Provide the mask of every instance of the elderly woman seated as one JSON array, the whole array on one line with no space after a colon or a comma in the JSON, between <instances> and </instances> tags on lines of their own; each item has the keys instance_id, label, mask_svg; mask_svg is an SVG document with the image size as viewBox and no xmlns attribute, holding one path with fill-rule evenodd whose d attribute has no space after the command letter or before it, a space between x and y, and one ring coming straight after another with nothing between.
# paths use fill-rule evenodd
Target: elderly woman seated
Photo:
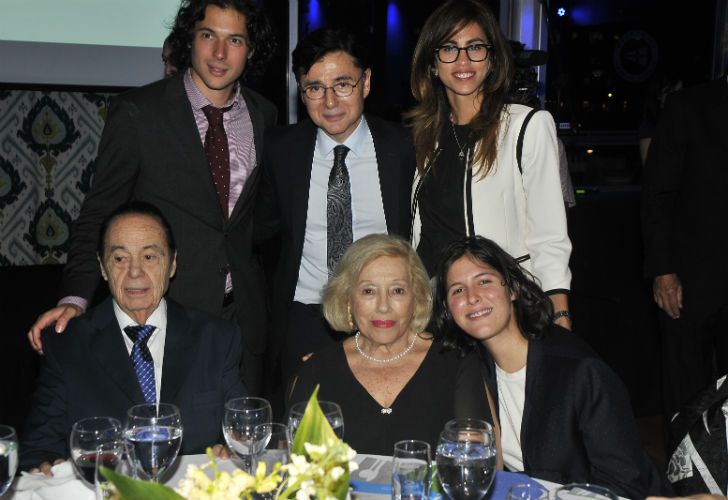
<instances>
[{"instance_id":1,"label":"elderly woman seated","mask_svg":"<svg viewBox=\"0 0 728 500\"><path fill-rule=\"evenodd\" d=\"M323 293L323 313L333 329L356 334L315 354L303 366L294 382L288 404L306 400L316 385L320 384L319 399L337 402L341 407L345 424L345 440L360 453L391 455L394 443L404 439L424 440L434 446L446 421L456 417L491 418L477 358L472 355L461 357L454 351L443 352L442 347L425 329L430 318L432 302L428 277L417 255L408 243L399 238L385 235L369 235L353 243L342 258Z\"/></svg>"},{"instance_id":2,"label":"elderly woman seated","mask_svg":"<svg viewBox=\"0 0 728 500\"><path fill-rule=\"evenodd\" d=\"M578 336L553 323L552 303L530 276L526 274L515 260L495 243L482 237L474 237L455 242L445 250L438 270L434 317L437 335L448 346L462 353L478 350L483 360L483 369L489 390L494 399L501 432L500 449L506 468L515 471L524 471L533 477L560 483L587 482L608 487L621 496L635 499L671 491L642 450L627 394L617 377Z\"/></svg>"}]
</instances>

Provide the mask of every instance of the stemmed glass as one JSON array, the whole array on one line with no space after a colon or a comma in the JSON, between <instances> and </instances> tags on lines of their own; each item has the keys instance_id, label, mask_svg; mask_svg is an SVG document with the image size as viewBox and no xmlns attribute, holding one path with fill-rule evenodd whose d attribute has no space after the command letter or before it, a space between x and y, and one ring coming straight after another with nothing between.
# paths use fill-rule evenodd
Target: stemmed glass
<instances>
[{"instance_id":1,"label":"stemmed glass","mask_svg":"<svg viewBox=\"0 0 728 500\"><path fill-rule=\"evenodd\" d=\"M572 484L567 484L557 489L554 494L554 500L572 500L582 498L594 500L617 500L618 496L608 489L609 488L587 483L570 483Z\"/></svg>"},{"instance_id":2,"label":"stemmed glass","mask_svg":"<svg viewBox=\"0 0 728 500\"><path fill-rule=\"evenodd\" d=\"M0 496L2 496L9 488L14 478L18 464L18 449L17 436L13 427L5 425L0 425Z\"/></svg>"},{"instance_id":3,"label":"stemmed glass","mask_svg":"<svg viewBox=\"0 0 728 500\"><path fill-rule=\"evenodd\" d=\"M547 489L538 483L532 482L530 483L523 483L512 486L509 490L506 500L548 500L549 495Z\"/></svg>"},{"instance_id":4,"label":"stemmed glass","mask_svg":"<svg viewBox=\"0 0 728 500\"><path fill-rule=\"evenodd\" d=\"M179 409L174 405L166 403L154 404L138 404L128 410L125 434L129 458L133 466L143 478L158 482L160 477L174 461L178 454L181 445L183 430Z\"/></svg>"},{"instance_id":5,"label":"stemmed glass","mask_svg":"<svg viewBox=\"0 0 728 500\"><path fill-rule=\"evenodd\" d=\"M267 474L272 470L276 463L283 465L288 464L290 460L290 454L292 443L289 429L286 425L278 423L265 423L256 426L254 432L254 443L255 448L254 453L256 459L256 463L263 461L266 465Z\"/></svg>"},{"instance_id":6,"label":"stemmed glass","mask_svg":"<svg viewBox=\"0 0 728 500\"><path fill-rule=\"evenodd\" d=\"M343 439L344 433L344 421L342 412L340 406L336 403L328 401L319 401L319 405L327 420L331 426L334 432L339 439ZM295 433L303 417L308 401L295 403L289 410L288 423L292 438L295 437Z\"/></svg>"},{"instance_id":7,"label":"stemmed glass","mask_svg":"<svg viewBox=\"0 0 728 500\"><path fill-rule=\"evenodd\" d=\"M242 462L242 469L253 474L253 460L255 453L255 430L257 425L270 423L272 418L272 410L268 401L262 398L252 397L230 399L225 405L222 427L224 436L229 447Z\"/></svg>"},{"instance_id":8,"label":"stemmed glass","mask_svg":"<svg viewBox=\"0 0 728 500\"><path fill-rule=\"evenodd\" d=\"M491 425L484 421L475 419L455 419L446 423L445 427L440 436L436 453L436 460L440 481L448 496L457 500L479 500L485 497L493 481L495 475L496 455L495 441Z\"/></svg>"},{"instance_id":9,"label":"stemmed glass","mask_svg":"<svg viewBox=\"0 0 728 500\"><path fill-rule=\"evenodd\" d=\"M78 474L86 485L95 490L98 497L103 498L108 495L109 491L106 487L107 480L99 471L99 467L102 466L115 471L121 460L123 453L124 442L121 424L118 419L107 417L90 417L75 422L71 431L69 441L72 462Z\"/></svg>"}]
</instances>

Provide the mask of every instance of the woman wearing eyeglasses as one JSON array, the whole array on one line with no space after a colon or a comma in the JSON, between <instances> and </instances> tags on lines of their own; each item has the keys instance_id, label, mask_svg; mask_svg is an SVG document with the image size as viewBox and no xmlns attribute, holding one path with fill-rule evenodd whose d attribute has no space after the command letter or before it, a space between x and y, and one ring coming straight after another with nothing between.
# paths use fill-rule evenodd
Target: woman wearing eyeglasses
<instances>
[{"instance_id":1,"label":"woman wearing eyeglasses","mask_svg":"<svg viewBox=\"0 0 728 500\"><path fill-rule=\"evenodd\" d=\"M449 0L433 12L424 25L414 53L411 76L411 89L418 104L406 115L413 131L417 160L412 202L413 220L412 242L432 277L441 253L448 244L465 236L482 235L495 241L538 278L553 302L556 323L570 329L568 291L571 277L568 265L571 249L559 179L557 138L553 121L549 112L539 111L532 116L524 130L520 169L516 153L519 133L531 108L506 102L513 72L513 61L508 42L501 33L496 19L487 7L476 0Z\"/></svg>"}]
</instances>

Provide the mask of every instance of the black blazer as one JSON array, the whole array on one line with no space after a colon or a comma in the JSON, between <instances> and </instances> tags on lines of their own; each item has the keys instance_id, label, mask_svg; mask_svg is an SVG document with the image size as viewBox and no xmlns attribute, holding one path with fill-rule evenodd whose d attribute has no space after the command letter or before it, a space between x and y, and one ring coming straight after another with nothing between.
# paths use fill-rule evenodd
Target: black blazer
<instances>
[{"instance_id":1,"label":"black blazer","mask_svg":"<svg viewBox=\"0 0 728 500\"><path fill-rule=\"evenodd\" d=\"M651 144L644 174L642 218L645 258L645 274L650 277L677 272L685 290L684 307L690 310L714 310L723 300L725 282L728 278L728 259L713 257L728 246L728 231L724 230L725 216L728 212L728 169L725 165L728 154L728 141L726 135L728 116L728 85L724 76L716 80L670 94L660 118L656 135Z\"/></svg>"},{"instance_id":2,"label":"black blazer","mask_svg":"<svg viewBox=\"0 0 728 500\"><path fill-rule=\"evenodd\" d=\"M588 482L608 487L619 495L640 500L648 495L663 495L671 490L643 451L626 390L614 372L596 356L592 350L572 333L554 325L540 340L529 341L526 373L525 399L520 437L525 472L530 476L559 483ZM484 376L499 413L497 382L494 361L486 349L480 345L480 353L484 361Z\"/></svg>"},{"instance_id":3,"label":"black blazer","mask_svg":"<svg viewBox=\"0 0 728 500\"><path fill-rule=\"evenodd\" d=\"M47 330L43 333L44 359L20 447L22 468L34 467L42 462L69 457L68 439L73 424L80 419L93 416L107 416L119 419L123 426L128 408L145 402L109 298L93 309L69 323L67 334L59 335ZM167 324L160 401L177 405L180 409L183 427L182 454L204 453L206 447L221 441L221 426L224 403L230 399L247 395L247 391L240 380L239 369L241 342L237 327L230 323L195 310L184 308L171 300L167 300Z\"/></svg>"},{"instance_id":4,"label":"black blazer","mask_svg":"<svg viewBox=\"0 0 728 500\"><path fill-rule=\"evenodd\" d=\"M256 212L256 239L265 239L275 234L280 234L281 242L273 286L273 303L274 321L279 325L273 328L279 340L287 322L287 311L294 298L304 243L311 171L318 127L309 119L272 133L267 137L263 163L263 177ZM382 198L388 232L409 239L410 223L410 196L415 167L414 150L409 132L399 125L366 115L367 123L371 132L376 153Z\"/></svg>"},{"instance_id":5,"label":"black blazer","mask_svg":"<svg viewBox=\"0 0 728 500\"><path fill-rule=\"evenodd\" d=\"M156 205L169 220L177 243L177 273L170 285L169 296L180 303L216 315L221 313L224 295L226 271L230 269L236 296L238 323L247 327L242 333L248 350L260 354L265 349L265 302L261 267L252 250L252 209L259 178L259 168L253 170L229 219L224 219L181 74L131 91L120 96L112 103L99 146L93 185L86 197L72 232L71 244L61 286L62 296L75 295L90 299L99 283L98 265L95 255L100 224L114 208L131 199L145 200ZM242 91L252 120L258 164L262 156L264 128L275 123L276 111L273 105L257 93L243 87Z\"/></svg>"}]
</instances>

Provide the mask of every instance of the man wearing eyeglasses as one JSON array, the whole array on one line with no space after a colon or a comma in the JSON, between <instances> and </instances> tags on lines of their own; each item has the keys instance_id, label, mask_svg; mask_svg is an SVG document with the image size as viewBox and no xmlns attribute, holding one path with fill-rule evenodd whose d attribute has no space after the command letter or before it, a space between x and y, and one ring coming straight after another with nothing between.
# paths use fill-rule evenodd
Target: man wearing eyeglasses
<instances>
[{"instance_id":1,"label":"man wearing eyeglasses","mask_svg":"<svg viewBox=\"0 0 728 500\"><path fill-rule=\"evenodd\" d=\"M410 136L401 126L364 114L364 102L370 91L371 71L366 63L365 52L351 33L343 30L319 29L300 41L292 55L292 64L302 99L310 118L268 137L263 160L263 177L256 216L256 232L263 238L280 233L281 247L274 282L272 344L269 350L274 363L279 352L284 385L295 374L304 356L342 338L330 329L321 314L320 292L341 256L351 242L371 233L392 233L408 237L410 229L409 200L415 162Z\"/></svg>"}]
</instances>

